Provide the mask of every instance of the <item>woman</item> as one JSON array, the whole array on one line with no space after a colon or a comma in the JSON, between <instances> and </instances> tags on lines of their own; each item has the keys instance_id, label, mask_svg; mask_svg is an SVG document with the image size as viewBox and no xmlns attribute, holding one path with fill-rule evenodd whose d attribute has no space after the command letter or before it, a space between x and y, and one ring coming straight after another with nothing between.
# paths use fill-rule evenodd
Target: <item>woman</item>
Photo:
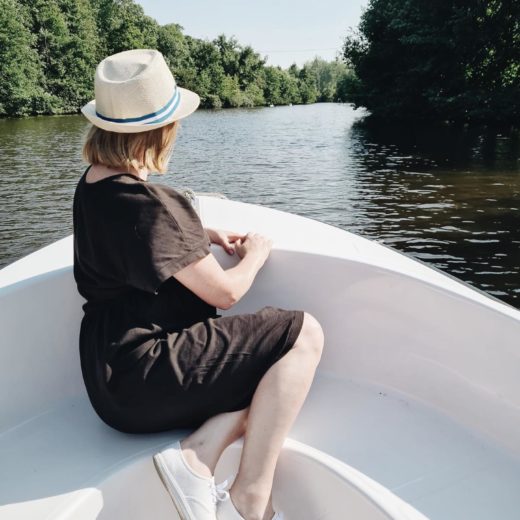
<instances>
[{"instance_id":1,"label":"woman","mask_svg":"<svg viewBox=\"0 0 520 520\"><path fill-rule=\"evenodd\" d=\"M271 251L271 240L256 233L241 234L204 228L191 203L173 188L147 180L151 172L165 173L180 119L195 111L200 101L196 93L178 87L161 53L150 49L136 49L109 56L98 65L95 76L95 99L81 109L92 124L83 147L83 155L89 165L76 186L73 208L74 232L74 274L78 289L86 300L79 338L82 373L91 403L103 422L125 433L155 432L178 428L197 428L191 435L154 455L155 466L181 517L190 520L240 519L253 520L281 518L272 508L271 491L276 462L285 438L308 393L323 346L323 332L317 320L304 311L265 307L254 313L226 316L217 315L216 308L228 309L246 293ZM244 442L238 474L228 492L214 483L213 472L223 449L244 434ZM211 253L210 242L223 246L229 254L236 253L240 259L238 265L224 271Z\"/></svg>"}]
</instances>

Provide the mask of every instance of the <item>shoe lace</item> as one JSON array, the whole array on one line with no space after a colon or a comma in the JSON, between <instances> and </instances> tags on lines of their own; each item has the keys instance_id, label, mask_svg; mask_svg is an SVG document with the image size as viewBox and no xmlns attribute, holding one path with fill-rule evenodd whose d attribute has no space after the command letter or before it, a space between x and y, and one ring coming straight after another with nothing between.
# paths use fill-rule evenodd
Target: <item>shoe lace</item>
<instances>
[{"instance_id":1,"label":"shoe lace","mask_svg":"<svg viewBox=\"0 0 520 520\"><path fill-rule=\"evenodd\" d=\"M216 485L213 479L210 483L210 489L212 496L214 504L216 505L218 501L222 501L226 500L230 498L229 492L227 489L233 476L230 476L222 482Z\"/></svg>"}]
</instances>

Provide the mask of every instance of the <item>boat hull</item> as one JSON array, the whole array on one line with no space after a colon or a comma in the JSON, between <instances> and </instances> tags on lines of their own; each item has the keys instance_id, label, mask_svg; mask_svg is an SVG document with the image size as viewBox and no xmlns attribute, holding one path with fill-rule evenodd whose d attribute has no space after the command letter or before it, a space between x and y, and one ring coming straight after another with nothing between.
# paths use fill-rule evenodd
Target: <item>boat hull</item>
<instances>
[{"instance_id":1,"label":"boat hull","mask_svg":"<svg viewBox=\"0 0 520 520\"><path fill-rule=\"evenodd\" d=\"M318 318L325 332L325 349L312 390L289 436L315 448L360 471L432 519L515 519L520 506L516 491L520 486L520 348L520 312L449 276L392 249L331 226L269 208L208 197L198 197L196 206L205 225L243 232L257 231L274 238L274 250L246 296L225 314L249 312L267 305L306 310ZM131 468L141 467L146 477L150 454L174 435L123 436L104 425L90 409L81 376L78 345L83 299L77 292L72 273L72 235L28 256L0 271L0 324L2 332L2 362L0 369L0 480L9 483L0 490L0 518L46 517L57 512L65 518L82 503L94 515L109 511L108 481L121 490ZM215 256L224 267L232 266L237 259L212 246ZM28 476L23 468L34 468Z\"/></svg>"}]
</instances>

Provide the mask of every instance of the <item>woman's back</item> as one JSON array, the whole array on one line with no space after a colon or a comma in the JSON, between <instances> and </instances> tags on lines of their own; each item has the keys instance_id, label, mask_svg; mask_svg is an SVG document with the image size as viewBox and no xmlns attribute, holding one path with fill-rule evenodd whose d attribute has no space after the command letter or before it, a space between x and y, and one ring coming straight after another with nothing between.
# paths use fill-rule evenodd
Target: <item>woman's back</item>
<instances>
[{"instance_id":1,"label":"woman's back","mask_svg":"<svg viewBox=\"0 0 520 520\"><path fill-rule=\"evenodd\" d=\"M87 300L84 306L85 311L110 306L117 302L122 303L130 299L135 302L142 301L147 309L168 315L169 322L180 325L215 315L215 307L209 305L171 277L171 273L186 263L207 255L210 250L210 242L195 211L188 200L179 193L166 186L143 181L128 173L123 173L92 183L85 182L87 170L77 184L73 204L74 248L74 275L80 292ZM149 297L157 294L159 299ZM157 321L157 313L152 315Z\"/></svg>"}]
</instances>

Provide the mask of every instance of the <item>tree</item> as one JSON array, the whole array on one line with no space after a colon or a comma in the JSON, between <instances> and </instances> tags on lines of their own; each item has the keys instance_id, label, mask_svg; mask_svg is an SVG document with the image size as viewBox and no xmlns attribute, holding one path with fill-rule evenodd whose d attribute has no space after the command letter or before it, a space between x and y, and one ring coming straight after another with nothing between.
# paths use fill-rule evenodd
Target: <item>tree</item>
<instances>
[{"instance_id":1,"label":"tree","mask_svg":"<svg viewBox=\"0 0 520 520\"><path fill-rule=\"evenodd\" d=\"M317 85L317 72L309 64L305 64L299 72L300 90L301 99L303 103L313 103L317 101L319 93Z\"/></svg>"},{"instance_id":2,"label":"tree","mask_svg":"<svg viewBox=\"0 0 520 520\"><path fill-rule=\"evenodd\" d=\"M53 113L62 113L65 104L63 99L64 95L63 88L68 80L64 58L68 49L70 37L65 18L56 0L35 0L26 2L32 19L31 28L32 32L35 36L35 47L37 51L43 72L43 87L53 100L52 107Z\"/></svg>"},{"instance_id":3,"label":"tree","mask_svg":"<svg viewBox=\"0 0 520 520\"><path fill-rule=\"evenodd\" d=\"M158 23L152 18L145 15L143 8L132 0L93 0L98 12L97 23L99 32L102 37L102 57L126 50L141 48L157 48L158 42Z\"/></svg>"},{"instance_id":4,"label":"tree","mask_svg":"<svg viewBox=\"0 0 520 520\"><path fill-rule=\"evenodd\" d=\"M335 98L334 101L343 102L351 102L355 94L354 94L359 88L359 80L355 74L352 70L347 68L345 71L340 74L337 81Z\"/></svg>"},{"instance_id":5,"label":"tree","mask_svg":"<svg viewBox=\"0 0 520 520\"><path fill-rule=\"evenodd\" d=\"M228 38L223 34L221 34L212 42L218 51L219 53L220 63L226 75L231 76L235 76L239 74L239 47L238 42L234 37Z\"/></svg>"},{"instance_id":6,"label":"tree","mask_svg":"<svg viewBox=\"0 0 520 520\"><path fill-rule=\"evenodd\" d=\"M88 0L59 0L59 8L64 15L68 31L68 38L62 58L63 67L66 71L66 77L61 87L61 92L57 95L61 98L64 112L74 111L94 97L93 83L92 79L100 56L101 43L97 33L96 14Z\"/></svg>"},{"instance_id":7,"label":"tree","mask_svg":"<svg viewBox=\"0 0 520 520\"><path fill-rule=\"evenodd\" d=\"M244 89L256 82L262 69L265 66L266 60L260 57L260 55L254 51L252 47L248 46L240 47L238 51L238 75L240 86Z\"/></svg>"},{"instance_id":8,"label":"tree","mask_svg":"<svg viewBox=\"0 0 520 520\"><path fill-rule=\"evenodd\" d=\"M71 113L93 96L92 77L99 54L97 30L95 14L87 0L26 0L21 2L29 13L31 30L35 37L33 42L38 54L43 74L43 87L52 100L52 113Z\"/></svg>"},{"instance_id":9,"label":"tree","mask_svg":"<svg viewBox=\"0 0 520 520\"><path fill-rule=\"evenodd\" d=\"M452 0L443 1L411 0L371 0L361 19L358 32L350 35L345 39L344 56L347 63L352 66L358 78L358 82L350 82L352 99L356 105L367 107L375 117L435 121L520 123L520 76L519 72L520 52L520 3L515 0Z\"/></svg>"},{"instance_id":10,"label":"tree","mask_svg":"<svg viewBox=\"0 0 520 520\"><path fill-rule=\"evenodd\" d=\"M157 38L157 48L164 56L166 61L171 69L176 75L185 66L189 58L189 48L184 36L182 27L177 24L171 23L158 27Z\"/></svg>"},{"instance_id":11,"label":"tree","mask_svg":"<svg viewBox=\"0 0 520 520\"><path fill-rule=\"evenodd\" d=\"M30 33L30 19L28 11L14 0L0 0L0 116L19 116L34 113L45 113L51 110L53 99L42 89L43 73L37 53L33 47L35 39L34 35Z\"/></svg>"},{"instance_id":12,"label":"tree","mask_svg":"<svg viewBox=\"0 0 520 520\"><path fill-rule=\"evenodd\" d=\"M341 81L345 82L347 77L352 76L345 63L338 60L329 62L317 57L315 59L305 64L304 68L308 69L309 73L315 78L315 86L317 90L317 100L324 102L332 102L338 100L338 85ZM342 100L346 100L345 96L347 91L344 91Z\"/></svg>"}]
</instances>

